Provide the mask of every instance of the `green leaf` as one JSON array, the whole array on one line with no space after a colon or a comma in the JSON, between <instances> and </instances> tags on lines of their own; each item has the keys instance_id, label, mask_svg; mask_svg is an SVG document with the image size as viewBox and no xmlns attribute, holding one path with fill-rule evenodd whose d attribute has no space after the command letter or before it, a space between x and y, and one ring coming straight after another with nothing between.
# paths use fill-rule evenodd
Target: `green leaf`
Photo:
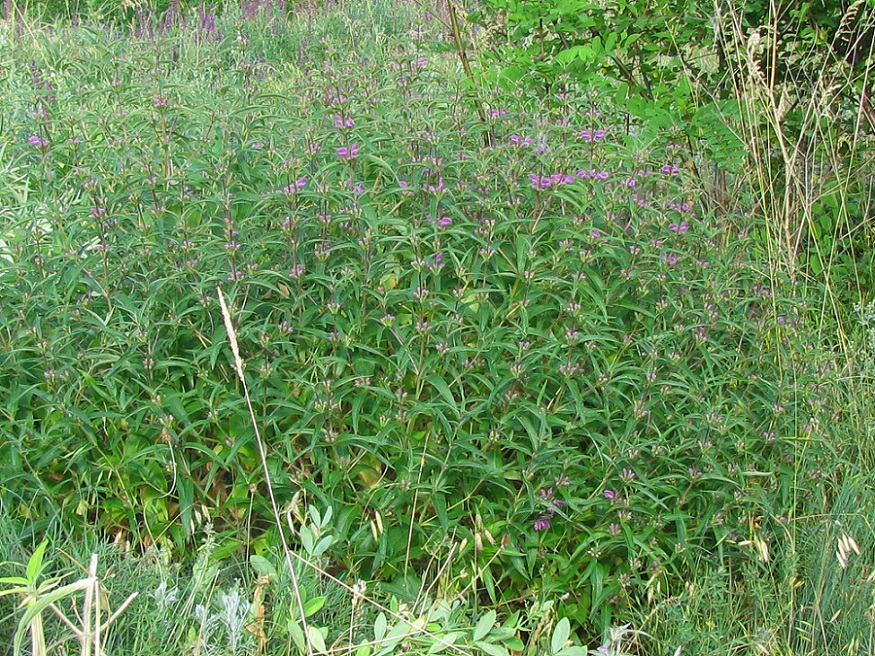
<instances>
[{"instance_id":1,"label":"green leaf","mask_svg":"<svg viewBox=\"0 0 875 656\"><path fill-rule=\"evenodd\" d=\"M330 535L324 537L314 546L312 551L309 555L316 557L321 556L332 545L334 541L334 537Z\"/></svg>"},{"instance_id":2,"label":"green leaf","mask_svg":"<svg viewBox=\"0 0 875 656\"><path fill-rule=\"evenodd\" d=\"M317 652L322 653L326 651L326 645L324 637L321 630L314 626L307 626L307 632L310 646Z\"/></svg>"},{"instance_id":3,"label":"green leaf","mask_svg":"<svg viewBox=\"0 0 875 656\"><path fill-rule=\"evenodd\" d=\"M463 634L457 632L455 633L451 633L443 636L439 636L440 640L435 639L428 651L428 654L437 654L451 647Z\"/></svg>"},{"instance_id":4,"label":"green leaf","mask_svg":"<svg viewBox=\"0 0 875 656\"><path fill-rule=\"evenodd\" d=\"M591 652L587 649L583 647L579 646L572 646L564 649L558 652L556 652L555 656L588 656Z\"/></svg>"},{"instance_id":5,"label":"green leaf","mask_svg":"<svg viewBox=\"0 0 875 656\"><path fill-rule=\"evenodd\" d=\"M303 548L308 555L314 555L315 541L315 537L311 529L306 526L301 526L299 530L299 534Z\"/></svg>"},{"instance_id":6,"label":"green leaf","mask_svg":"<svg viewBox=\"0 0 875 656\"><path fill-rule=\"evenodd\" d=\"M386 613L379 613L374 622L374 638L376 642L382 641L386 635L388 623Z\"/></svg>"},{"instance_id":7,"label":"green leaf","mask_svg":"<svg viewBox=\"0 0 875 656\"><path fill-rule=\"evenodd\" d=\"M509 656L509 652L503 646L481 641L478 641L473 644L484 653L490 656Z\"/></svg>"},{"instance_id":8,"label":"green leaf","mask_svg":"<svg viewBox=\"0 0 875 656\"><path fill-rule=\"evenodd\" d=\"M483 639L491 630L496 622L497 614L495 610L490 610L482 616L475 627L473 634L473 641L477 642Z\"/></svg>"},{"instance_id":9,"label":"green leaf","mask_svg":"<svg viewBox=\"0 0 875 656\"><path fill-rule=\"evenodd\" d=\"M48 545L48 541L44 540L36 549L29 560L26 569L26 577L32 584L35 583L44 568L43 560L46 549Z\"/></svg>"},{"instance_id":10,"label":"green leaf","mask_svg":"<svg viewBox=\"0 0 875 656\"><path fill-rule=\"evenodd\" d=\"M264 557L257 555L252 555L250 558L250 564L258 577L262 577L273 578L276 574L276 570L272 563L271 563Z\"/></svg>"},{"instance_id":11,"label":"green leaf","mask_svg":"<svg viewBox=\"0 0 875 656\"><path fill-rule=\"evenodd\" d=\"M41 597L28 606L20 621L14 639L13 651L15 656L20 654L23 641L32 621L52 604L56 603L95 584L91 579L86 578L61 587Z\"/></svg>"},{"instance_id":12,"label":"green leaf","mask_svg":"<svg viewBox=\"0 0 875 656\"><path fill-rule=\"evenodd\" d=\"M308 600L304 603L304 611L305 617L309 617L313 615L323 608L327 598L324 596L318 596L320 597L315 597Z\"/></svg>"},{"instance_id":13,"label":"green leaf","mask_svg":"<svg viewBox=\"0 0 875 656\"><path fill-rule=\"evenodd\" d=\"M291 618L288 622L287 627L288 631L291 636L294 643L300 653L308 653L307 645L301 625L296 621Z\"/></svg>"},{"instance_id":14,"label":"green leaf","mask_svg":"<svg viewBox=\"0 0 875 656\"><path fill-rule=\"evenodd\" d=\"M555 654L559 652L566 644L570 636L570 620L566 617L559 621L554 629L551 639L551 651Z\"/></svg>"}]
</instances>

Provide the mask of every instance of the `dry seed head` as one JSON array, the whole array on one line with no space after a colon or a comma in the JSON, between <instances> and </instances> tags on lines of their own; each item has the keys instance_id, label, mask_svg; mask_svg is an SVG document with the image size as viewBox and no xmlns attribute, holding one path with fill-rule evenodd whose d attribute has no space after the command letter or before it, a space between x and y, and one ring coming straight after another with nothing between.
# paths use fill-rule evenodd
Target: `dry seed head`
<instances>
[{"instance_id":1,"label":"dry seed head","mask_svg":"<svg viewBox=\"0 0 875 656\"><path fill-rule=\"evenodd\" d=\"M846 569L848 564L849 557L851 553L858 555L861 553L858 545L854 539L846 534L843 534L839 539L838 544L838 548L836 552L836 556L842 569Z\"/></svg>"},{"instance_id":2,"label":"dry seed head","mask_svg":"<svg viewBox=\"0 0 875 656\"><path fill-rule=\"evenodd\" d=\"M234 364L236 372L241 381L245 383L243 375L243 364L239 352L236 334L233 325L229 309L226 303L220 287L217 287L218 296L224 322L230 343L234 360Z\"/></svg>"}]
</instances>

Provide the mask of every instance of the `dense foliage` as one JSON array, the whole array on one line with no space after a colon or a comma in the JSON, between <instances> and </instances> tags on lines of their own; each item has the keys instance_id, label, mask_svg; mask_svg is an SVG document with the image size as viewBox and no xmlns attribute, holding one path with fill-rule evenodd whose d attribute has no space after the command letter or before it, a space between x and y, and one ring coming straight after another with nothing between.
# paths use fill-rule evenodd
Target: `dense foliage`
<instances>
[{"instance_id":1,"label":"dense foliage","mask_svg":"<svg viewBox=\"0 0 875 656\"><path fill-rule=\"evenodd\" d=\"M718 210L733 196L725 187L748 168L760 171L758 205L766 226L753 236L762 242L777 241L794 267L797 259L819 276L828 267L839 282L837 293L852 300L872 284L872 228L866 219L872 169L860 150L871 144L875 115L869 95L875 14L872 0L849 2L702 2L698 0L517 2L510 0L483 0L469 16L481 29L488 66L483 75L491 83L532 86L546 97L571 89L595 89L614 100L619 109L648 137L668 129L697 157L694 171L707 193L707 202Z\"/></svg>"},{"instance_id":2,"label":"dense foliage","mask_svg":"<svg viewBox=\"0 0 875 656\"><path fill-rule=\"evenodd\" d=\"M697 115L681 68L659 67L655 52L680 37L666 32L667 16L649 16L639 39L632 4L591 24L513 14L541 39L577 82L546 101L522 87L480 92L486 116L477 115L453 55L428 50L429 25L411 10L404 40L394 40L386 14L328 19L294 30L282 15L266 11L206 21L195 11L179 24L140 23L135 34L93 24L37 33L20 49L9 24L3 27L3 166L0 190L0 394L0 503L38 537L61 521L76 536L93 531L143 550L159 546L181 559L209 525L212 556L256 555L275 564L279 541L266 487L270 480L284 511L300 518L309 504L325 512L302 545L336 575L379 582L398 599L413 601L426 587L442 598L470 598L512 611L525 599L554 600L584 630L599 634L635 608L671 597L701 568L736 572L765 563L804 522L828 510L845 483L841 466L860 456L849 437L855 421L835 400L836 359L816 343L819 311L787 274L769 266L767 242L746 212L709 213L697 175L702 155L675 125L676 111ZM264 471L218 303L217 287L230 301L258 428L270 446ZM632 79L612 95L581 91L584 82L629 58L649 116L631 111ZM738 161L738 137L709 143L724 161ZM600 32L584 46L563 43L588 31ZM518 51L534 59L537 40Z\"/></svg>"}]
</instances>

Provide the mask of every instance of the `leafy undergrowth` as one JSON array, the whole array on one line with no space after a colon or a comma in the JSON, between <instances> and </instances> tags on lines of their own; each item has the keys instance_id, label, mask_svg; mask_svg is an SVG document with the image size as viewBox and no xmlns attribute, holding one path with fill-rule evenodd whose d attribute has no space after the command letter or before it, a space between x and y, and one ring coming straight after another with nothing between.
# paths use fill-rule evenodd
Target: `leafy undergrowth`
<instances>
[{"instance_id":1,"label":"leafy undergrowth","mask_svg":"<svg viewBox=\"0 0 875 656\"><path fill-rule=\"evenodd\" d=\"M558 616L569 616L585 641L599 644L609 627L648 607L667 626L695 571L709 571L729 588L791 548L798 530L819 521L842 489L854 418L836 412L833 358L812 342L815 313L769 265L745 215L703 215L689 173L692 156L670 138L642 144L625 131L623 110L584 92L541 102L521 94L492 93L481 120L452 57L429 51L431 24L414 22L404 39L380 31L369 43L350 41L338 13L294 24L268 13L197 28L127 36L94 25L20 35L4 27L2 208L0 346L2 504L34 540L63 528L74 542L93 531L144 554L156 578L152 603L176 614L157 557L180 563L199 544L212 577L190 584L216 593L232 627L237 612L257 613L265 582L282 575L280 543L266 488L268 478L302 548L323 570L350 584L364 580L377 597L422 611L437 599L440 626L483 605L500 614L507 630L491 647L537 650ZM269 447L265 474L219 308L217 287L229 298L256 422ZM260 648L279 653L297 643L285 618L226 651ZM333 607L336 645L366 641L354 628L356 595L348 591ZM233 582L216 588L219 563L250 562L256 574L242 601ZM217 627L203 601L197 636ZM485 621L469 642L483 642L494 622ZM297 617L284 596L275 616ZM165 645L196 649L189 634Z\"/></svg>"}]
</instances>

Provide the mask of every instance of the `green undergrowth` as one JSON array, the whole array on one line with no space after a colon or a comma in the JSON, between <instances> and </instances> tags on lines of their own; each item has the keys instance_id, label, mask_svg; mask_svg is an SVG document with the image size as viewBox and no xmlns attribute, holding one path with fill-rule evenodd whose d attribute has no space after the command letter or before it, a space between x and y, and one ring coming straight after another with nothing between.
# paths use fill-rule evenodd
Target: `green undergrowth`
<instances>
[{"instance_id":1,"label":"green undergrowth","mask_svg":"<svg viewBox=\"0 0 875 656\"><path fill-rule=\"evenodd\" d=\"M131 34L93 25L21 30L2 24L0 214L0 491L9 561L23 562L45 536L61 547L114 543L119 599L137 587L144 606L117 619L114 636L135 653L192 653L211 626L224 654L301 648L286 619L295 617L278 531L324 571L300 568L307 594L337 599L312 613L335 645L360 645L383 611L358 609L352 586L364 580L371 598L447 634L458 629L469 651L543 650L567 616L583 644L609 646L610 627L636 620L609 648L673 650L692 629L714 631L716 646L748 615L769 619L744 625L791 645L826 613L866 598L864 558L847 598L830 584L851 570L829 566L834 540L871 531L862 519L872 500L859 465L871 461L864 391L849 384L872 373L824 348L818 298L772 266L748 214L705 212L689 154L670 128L644 141L610 100L582 92L541 101L523 92L484 91L481 118L455 60L428 47L441 28L407 8L392 29L361 38L351 13L302 14L297 23L269 12L195 28L193 23ZM219 287L231 308L256 423L268 447L264 470L218 302ZM278 526L270 506L268 481L291 525ZM706 609L724 597L726 626ZM355 11L388 13L389 7L368 3ZM138 567L149 585L123 570Z\"/></svg>"}]
</instances>

